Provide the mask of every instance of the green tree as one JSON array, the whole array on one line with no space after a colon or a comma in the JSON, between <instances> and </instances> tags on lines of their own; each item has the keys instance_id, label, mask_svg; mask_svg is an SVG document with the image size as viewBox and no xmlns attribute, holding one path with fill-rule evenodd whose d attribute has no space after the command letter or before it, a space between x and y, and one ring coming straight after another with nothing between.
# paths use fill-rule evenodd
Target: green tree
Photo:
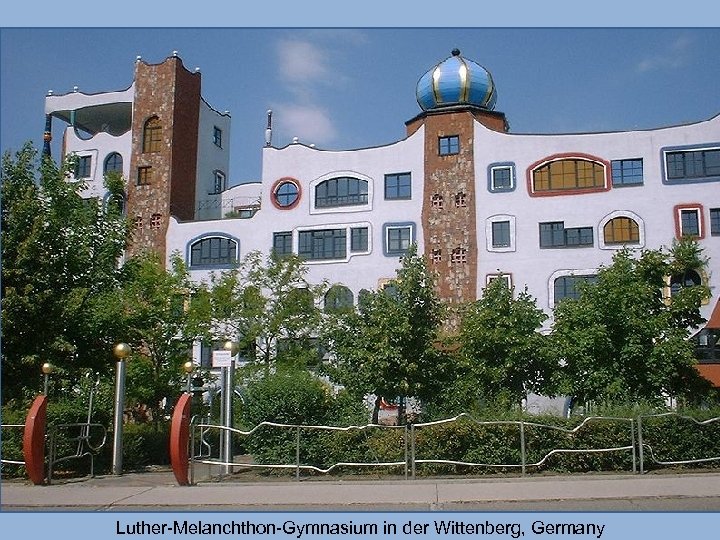
<instances>
[{"instance_id":1,"label":"green tree","mask_svg":"<svg viewBox=\"0 0 720 540\"><path fill-rule=\"evenodd\" d=\"M71 157L59 168L48 158L38 159L36 150L29 143L13 156L7 152L2 159L2 385L4 402L40 390L39 365L50 361L68 376L79 376L83 368L106 372L111 364L112 346L121 330L107 311L103 298L105 291L117 289L119 282L118 260L127 244L128 224L116 205L104 205L96 199L82 199L81 194L86 185L70 176L76 161Z\"/></svg>"},{"instance_id":2,"label":"green tree","mask_svg":"<svg viewBox=\"0 0 720 540\"><path fill-rule=\"evenodd\" d=\"M395 280L386 289L365 294L358 303L358 309L350 313L341 313L331 318L326 328L326 339L335 359L328 371L333 379L347 388L357 399L369 394L391 398L400 397L400 414L404 414L404 398L410 396L426 401L436 393L446 378L448 367L447 357L438 346L440 329L445 311L435 292L435 277L428 269L422 256L418 255L416 246L412 245L403 259Z\"/></svg>"},{"instance_id":3,"label":"green tree","mask_svg":"<svg viewBox=\"0 0 720 540\"><path fill-rule=\"evenodd\" d=\"M666 294L668 277L701 271L706 261L694 240L684 239L668 250L645 250L636 258L629 250L621 250L614 256L612 264L599 270L596 283L582 285L580 299L565 299L556 306L552 341L555 356L564 362L566 391L580 402L591 400L620 402L659 401L664 397L700 398L707 389L707 383L696 370L693 344L688 338L692 329L703 322L699 309L703 298L709 294L706 286L683 280L670 299Z\"/></svg>"},{"instance_id":4,"label":"green tree","mask_svg":"<svg viewBox=\"0 0 720 540\"><path fill-rule=\"evenodd\" d=\"M463 315L460 332L463 367L467 377L471 379L475 395L485 402L504 400L516 405L525 397L528 391L552 393L553 376L557 366L548 356L544 344L545 337L537 332L548 316L536 304L536 300L525 290L515 294L513 289L509 288L503 280L495 279L485 288L480 299L468 305Z\"/></svg>"},{"instance_id":5,"label":"green tree","mask_svg":"<svg viewBox=\"0 0 720 540\"><path fill-rule=\"evenodd\" d=\"M315 303L325 289L325 285L312 285L304 278L308 270L298 256L279 256L273 253L265 258L260 252L251 252L244 258L239 267L213 276L206 290L196 295L195 302L200 306L198 312L205 313L198 326L207 341L220 341L226 339L238 339L241 350L249 351L249 360L255 360L267 371L275 361L304 365L317 360L317 348L314 344L321 313Z\"/></svg>"},{"instance_id":6,"label":"green tree","mask_svg":"<svg viewBox=\"0 0 720 540\"><path fill-rule=\"evenodd\" d=\"M182 365L191 358L191 347L196 336L191 322L190 299L193 287L183 261L178 257L171 258L171 268L166 269L157 254L143 253L127 261L122 269L121 287L107 298L108 303L114 303L126 333L123 339L131 346L133 353L127 363L127 396L128 408L139 405L148 410L156 425L161 416L163 399L173 400L181 391Z\"/></svg>"}]
</instances>

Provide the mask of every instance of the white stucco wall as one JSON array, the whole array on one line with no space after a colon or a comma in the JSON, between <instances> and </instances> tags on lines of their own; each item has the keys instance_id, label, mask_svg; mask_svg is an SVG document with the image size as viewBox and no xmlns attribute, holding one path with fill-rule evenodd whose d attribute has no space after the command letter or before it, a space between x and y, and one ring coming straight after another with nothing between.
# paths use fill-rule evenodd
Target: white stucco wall
<instances>
[{"instance_id":1,"label":"white stucco wall","mask_svg":"<svg viewBox=\"0 0 720 540\"><path fill-rule=\"evenodd\" d=\"M195 194L196 219L203 220L221 218L225 211L222 207L222 193L215 193L215 170L222 172L225 176L227 186L230 181L230 163L229 156L231 119L228 114L221 113L211 108L205 101L201 99L199 111L197 170L197 180ZM219 128L222 132L222 142L220 147L214 143L214 127Z\"/></svg>"}]
</instances>

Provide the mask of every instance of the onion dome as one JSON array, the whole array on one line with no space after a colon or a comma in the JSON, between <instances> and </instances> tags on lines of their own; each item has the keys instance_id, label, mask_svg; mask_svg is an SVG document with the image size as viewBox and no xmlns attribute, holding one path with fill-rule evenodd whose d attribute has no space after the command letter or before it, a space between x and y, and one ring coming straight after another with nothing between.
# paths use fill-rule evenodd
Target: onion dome
<instances>
[{"instance_id":1,"label":"onion dome","mask_svg":"<svg viewBox=\"0 0 720 540\"><path fill-rule=\"evenodd\" d=\"M424 111L459 105L470 105L493 111L497 96L495 86L490 72L475 62L462 57L458 49L453 49L452 55L433 67L421 77L417 84L416 91L417 102Z\"/></svg>"}]
</instances>

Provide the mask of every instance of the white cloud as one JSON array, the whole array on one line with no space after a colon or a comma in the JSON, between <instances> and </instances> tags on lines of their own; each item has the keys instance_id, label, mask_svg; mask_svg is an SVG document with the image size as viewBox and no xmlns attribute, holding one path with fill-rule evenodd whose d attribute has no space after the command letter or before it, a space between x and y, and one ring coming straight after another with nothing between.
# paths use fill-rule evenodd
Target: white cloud
<instances>
[{"instance_id":1,"label":"white cloud","mask_svg":"<svg viewBox=\"0 0 720 540\"><path fill-rule=\"evenodd\" d=\"M282 79L288 82L310 84L316 83L327 77L330 72L326 55L319 47L307 41L295 40L283 40L278 43L277 49L278 53L280 75Z\"/></svg>"},{"instance_id":2,"label":"white cloud","mask_svg":"<svg viewBox=\"0 0 720 540\"><path fill-rule=\"evenodd\" d=\"M694 40L687 36L681 36L669 44L664 51L647 57L641 60L637 65L638 72L646 72L665 69L674 69L682 67L686 64L689 59L689 53Z\"/></svg>"},{"instance_id":3,"label":"white cloud","mask_svg":"<svg viewBox=\"0 0 720 540\"><path fill-rule=\"evenodd\" d=\"M338 134L327 110L313 105L301 105L279 104L272 108L277 122L276 126L281 133L290 137L298 137L301 143L322 145L332 142Z\"/></svg>"}]
</instances>

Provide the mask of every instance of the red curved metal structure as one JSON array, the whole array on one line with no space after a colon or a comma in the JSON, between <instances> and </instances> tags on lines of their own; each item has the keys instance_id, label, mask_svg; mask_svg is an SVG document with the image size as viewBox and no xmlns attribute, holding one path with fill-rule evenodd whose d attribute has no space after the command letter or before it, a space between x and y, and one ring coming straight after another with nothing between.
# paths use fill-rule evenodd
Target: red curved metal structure
<instances>
[{"instance_id":1,"label":"red curved metal structure","mask_svg":"<svg viewBox=\"0 0 720 540\"><path fill-rule=\"evenodd\" d=\"M188 448L190 419L190 413L192 394L186 392L180 398L174 408L171 422L170 433L170 457L171 465L175 478L179 485L189 485L189 480L188 476L189 468L189 452Z\"/></svg>"},{"instance_id":2,"label":"red curved metal structure","mask_svg":"<svg viewBox=\"0 0 720 540\"><path fill-rule=\"evenodd\" d=\"M31 481L36 485L40 485L44 483L45 479L45 466L44 462L45 454L45 442L47 399L47 395L39 395L35 399L27 414L25 423L23 439L23 454L25 462L25 466Z\"/></svg>"}]
</instances>

